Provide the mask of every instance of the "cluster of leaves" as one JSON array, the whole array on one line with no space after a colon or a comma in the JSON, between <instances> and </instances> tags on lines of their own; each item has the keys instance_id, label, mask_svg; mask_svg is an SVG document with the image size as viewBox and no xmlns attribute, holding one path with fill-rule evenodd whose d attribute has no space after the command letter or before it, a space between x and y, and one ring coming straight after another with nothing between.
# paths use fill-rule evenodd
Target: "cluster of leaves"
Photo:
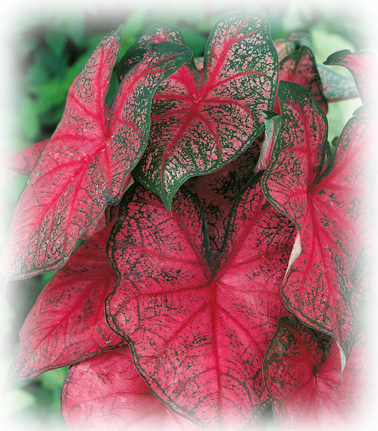
<instances>
[{"instance_id":1,"label":"cluster of leaves","mask_svg":"<svg viewBox=\"0 0 378 431\"><path fill-rule=\"evenodd\" d=\"M367 53L336 52L326 63L346 67L352 72L363 104L347 123L332 152L327 139L327 102L353 96L355 88L335 73L323 73L323 82L310 49L298 44L299 35L273 42L263 10L249 15L234 13L224 16L211 30L203 58L195 61L179 29L166 23L153 26L122 56L117 69L119 85L110 106L105 103L110 80L121 45L121 28L103 39L70 88L63 116L52 138L7 156L3 165L10 171L30 175L17 204L2 260L2 271L7 280L20 279L59 269L42 292L22 327L20 349L10 371L10 384L32 378L45 371L71 365L62 391L63 416L72 429L172 429L244 430L259 427L261 413L271 404L278 424L288 429L305 424L326 425L363 411L366 372L364 357L367 341L363 304L369 297L369 260L373 247L366 189L375 160L374 133L377 128L375 58ZM74 251L79 238L85 243Z\"/></svg>"},{"instance_id":2,"label":"cluster of leaves","mask_svg":"<svg viewBox=\"0 0 378 431\"><path fill-rule=\"evenodd\" d=\"M73 2L63 2L56 0L5 0L0 3L0 57L2 61L0 73L0 152L12 151L27 147L38 140L42 140L50 137L62 115L68 88L106 32L120 24L120 17L125 17L121 56L128 49L150 24L163 21L182 26L182 30L187 43L195 48L194 55L202 55L207 35L218 18L211 15L212 9L204 0L169 0L164 2L156 0L77 0ZM25 183L24 179L20 177L0 189L0 197L4 210L0 215L0 247L3 244L8 222L7 216L14 205ZM108 100L110 101L117 87L117 81L115 75L110 82Z\"/></svg>"}]
</instances>

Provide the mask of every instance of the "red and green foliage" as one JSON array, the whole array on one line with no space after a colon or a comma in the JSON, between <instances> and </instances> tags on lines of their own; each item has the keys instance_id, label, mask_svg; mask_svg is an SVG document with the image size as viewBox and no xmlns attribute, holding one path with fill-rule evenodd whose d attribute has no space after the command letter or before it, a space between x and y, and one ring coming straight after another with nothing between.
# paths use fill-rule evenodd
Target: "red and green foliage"
<instances>
[{"instance_id":1,"label":"red and green foliage","mask_svg":"<svg viewBox=\"0 0 378 431\"><path fill-rule=\"evenodd\" d=\"M327 429L327 425L343 426L361 413L364 402L364 387L369 377L364 359L367 329L364 305L370 297L368 265L375 246L369 214L369 180L376 166L377 97L374 77L376 62L370 54L341 51L328 58L327 63L350 68L363 103L344 127L332 154L328 142L327 103L351 96L350 84L338 89L339 75L327 74L328 99L311 49L300 45L301 35L273 43L264 13L260 10L248 15L235 13L224 16L211 31L204 53L203 67L198 69L179 29L165 23L151 27L126 53L117 66L119 86L110 108L104 102L121 43L121 29L105 37L69 89L64 115L51 139L4 158L2 180L22 173L30 176L18 202L4 249L2 267L5 280L15 280L57 270L36 301L21 330L19 351L9 373L9 384L33 378L45 371L71 365L63 388L62 413L71 430L262 430L262 413L271 406L278 429ZM74 251L78 239L85 242Z\"/></svg>"}]
</instances>

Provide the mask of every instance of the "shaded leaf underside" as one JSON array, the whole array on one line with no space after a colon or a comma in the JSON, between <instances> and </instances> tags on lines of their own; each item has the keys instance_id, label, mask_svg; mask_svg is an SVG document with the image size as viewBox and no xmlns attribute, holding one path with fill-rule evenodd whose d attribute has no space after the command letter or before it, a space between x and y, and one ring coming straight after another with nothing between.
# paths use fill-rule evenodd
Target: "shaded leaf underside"
<instances>
[{"instance_id":1,"label":"shaded leaf underside","mask_svg":"<svg viewBox=\"0 0 378 431\"><path fill-rule=\"evenodd\" d=\"M191 191L197 194L206 219L209 238L209 246L212 251L220 251L222 247L231 209L235 199L242 189L253 175L253 170L257 162L264 137L264 133L262 133L247 150L247 151L232 162L215 172L214 173L189 179L185 184Z\"/></svg>"}]
</instances>

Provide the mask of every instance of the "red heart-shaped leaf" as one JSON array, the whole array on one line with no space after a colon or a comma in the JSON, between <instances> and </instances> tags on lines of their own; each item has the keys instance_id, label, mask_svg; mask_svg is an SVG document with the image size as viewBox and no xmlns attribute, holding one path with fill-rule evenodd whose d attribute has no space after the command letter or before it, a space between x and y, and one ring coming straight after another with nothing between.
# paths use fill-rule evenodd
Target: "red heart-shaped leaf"
<instances>
[{"instance_id":1,"label":"red heart-shaped leaf","mask_svg":"<svg viewBox=\"0 0 378 431\"><path fill-rule=\"evenodd\" d=\"M147 143L150 120L150 107L154 91L161 82L185 62L191 55L187 49L176 44L165 43L151 48L140 63L124 78L109 109L104 103L111 75L121 43L121 29L104 38L70 88L63 117L34 168L18 202L3 254L3 272L6 279L23 278L60 268L68 258L81 234L98 218L108 205L117 203L121 198L127 176L137 163Z\"/></svg>"},{"instance_id":2,"label":"red heart-shaped leaf","mask_svg":"<svg viewBox=\"0 0 378 431\"><path fill-rule=\"evenodd\" d=\"M109 241L109 257L117 275L117 288L107 301L108 321L112 328L131 343L135 364L153 391L170 407L199 425L217 429L247 429L269 402L262 378L262 360L274 334L280 317L288 314L281 300L279 292L293 241L294 225L267 203L257 178L244 191L233 208L229 226L227 246L221 256L215 260L207 245L206 225L199 207L188 191L182 188L173 200L171 215L157 196L141 187L131 188L122 201L118 219Z\"/></svg>"},{"instance_id":3,"label":"red heart-shaped leaf","mask_svg":"<svg viewBox=\"0 0 378 431\"><path fill-rule=\"evenodd\" d=\"M373 105L359 110L347 124L338 142L338 146L328 163L326 169L322 170L327 132L327 124L323 113L304 88L294 83L280 83L279 93L282 113L281 126L270 162L265 172L262 185L265 194L271 203L297 225L299 232L282 288L282 297L285 304L304 324L333 336L343 351L342 358L344 363L349 354L359 330L360 309L350 279L358 257L369 233L368 209L366 201L366 179L375 159L373 146L377 125L377 114Z\"/></svg>"},{"instance_id":4,"label":"red heart-shaped leaf","mask_svg":"<svg viewBox=\"0 0 378 431\"><path fill-rule=\"evenodd\" d=\"M160 86L155 95L152 111L151 133L146 151L134 172L137 179L145 186L161 197L168 210L174 195L183 182L193 176L208 174L222 167L243 153L254 140L263 130L262 110L271 110L277 82L277 59L264 12L259 11L250 16L234 13L225 16L216 24L211 33L205 49L204 66L202 70L197 69L193 60L187 63ZM131 67L139 57L145 46L167 40L184 44L182 33L175 27L164 24L153 27L133 46L123 59L119 69L121 75Z\"/></svg>"},{"instance_id":5,"label":"red heart-shaped leaf","mask_svg":"<svg viewBox=\"0 0 378 431\"><path fill-rule=\"evenodd\" d=\"M1 156L0 161L0 184L14 177L21 175L29 175L43 150L48 142L48 140L38 142L24 149L8 153Z\"/></svg>"},{"instance_id":6,"label":"red heart-shaped leaf","mask_svg":"<svg viewBox=\"0 0 378 431\"><path fill-rule=\"evenodd\" d=\"M322 83L317 68L316 62L313 53L307 46L304 46L287 56L280 62L279 69L279 81L287 81L294 82L301 85L310 90L313 98L319 105L325 114L327 114L328 108L327 101L322 90ZM279 114L281 113L279 103L278 94L277 92L273 111Z\"/></svg>"},{"instance_id":7,"label":"red heart-shaped leaf","mask_svg":"<svg viewBox=\"0 0 378 431\"><path fill-rule=\"evenodd\" d=\"M303 429L319 430L340 429L355 429L362 425L361 420L366 412L363 408L367 400L366 392L368 373L366 362L367 349L360 343L355 345L342 374L341 370L340 351L335 341L327 335L318 332L303 325L295 317L285 317L280 320L278 329L264 360L264 377L267 388L273 400L274 414L280 428L284 430Z\"/></svg>"},{"instance_id":8,"label":"red heart-shaped leaf","mask_svg":"<svg viewBox=\"0 0 378 431\"><path fill-rule=\"evenodd\" d=\"M377 77L378 65L377 60L374 54L370 52L363 52L353 53L349 50L343 50L334 53L328 57L324 64L333 66L336 65L342 66L348 69L352 74L361 98L362 102L365 103L378 97L378 84Z\"/></svg>"},{"instance_id":9,"label":"red heart-shaped leaf","mask_svg":"<svg viewBox=\"0 0 378 431\"><path fill-rule=\"evenodd\" d=\"M35 377L45 371L61 367L75 363L109 349L125 345L124 341L109 328L106 322L104 304L105 299L114 289L116 280L115 275L106 255L106 246L112 224L104 230L99 232L89 241L74 252L66 266L58 271L47 285L39 296L23 325L20 334L20 347L16 358L9 371L9 380L11 384Z\"/></svg>"},{"instance_id":10,"label":"red heart-shaped leaf","mask_svg":"<svg viewBox=\"0 0 378 431\"><path fill-rule=\"evenodd\" d=\"M62 398L62 413L65 420L71 430L134 431L199 431L198 427L186 419L176 414L168 408L157 398L153 394L134 366L129 347L124 347L107 352L102 353L77 364L70 368L63 387Z\"/></svg>"}]
</instances>

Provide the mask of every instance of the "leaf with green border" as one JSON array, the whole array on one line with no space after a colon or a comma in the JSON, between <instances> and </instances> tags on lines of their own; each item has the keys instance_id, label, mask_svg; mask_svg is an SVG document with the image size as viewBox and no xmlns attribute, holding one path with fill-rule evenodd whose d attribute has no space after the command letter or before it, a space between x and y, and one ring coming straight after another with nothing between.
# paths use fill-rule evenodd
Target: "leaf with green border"
<instances>
[{"instance_id":1,"label":"leaf with green border","mask_svg":"<svg viewBox=\"0 0 378 431\"><path fill-rule=\"evenodd\" d=\"M377 80L378 66L377 59L373 53L364 51L353 53L349 50L342 50L330 55L324 63L325 65L342 66L348 69L352 74L361 98L362 102L365 103L378 97L378 78Z\"/></svg>"},{"instance_id":2,"label":"leaf with green border","mask_svg":"<svg viewBox=\"0 0 378 431\"><path fill-rule=\"evenodd\" d=\"M325 169L323 169L327 135L327 123L324 114L311 97L309 91L296 84L280 82L279 94L282 113L280 130L272 156L263 178L262 186L267 199L282 213L295 223L299 231L282 288L282 297L285 304L303 323L335 338L340 347L343 365L360 333L361 311L350 278L358 257L367 240L371 237L367 198L367 179L376 159L376 150L374 144L378 122L376 107L371 105L357 111L347 124Z\"/></svg>"},{"instance_id":3,"label":"leaf with green border","mask_svg":"<svg viewBox=\"0 0 378 431\"><path fill-rule=\"evenodd\" d=\"M122 28L103 39L70 88L63 117L36 164L18 201L2 255L2 270L6 279L19 279L60 268L68 259L78 239L101 215L107 206L117 204L121 199L131 171L139 160L147 144L150 126L150 112L153 94L159 84L191 57L191 52L185 47L168 42L152 46L141 62L128 73L120 85L110 107L106 105L105 100L112 72L121 44Z\"/></svg>"},{"instance_id":4,"label":"leaf with green border","mask_svg":"<svg viewBox=\"0 0 378 431\"><path fill-rule=\"evenodd\" d=\"M277 82L277 61L276 52L272 43L268 24L263 11L259 11L250 16L237 13L228 14L217 23L211 32L205 49L204 66L202 70L197 69L193 59L188 62L160 86L154 97L151 120L151 131L148 145L144 154L133 173L138 181L158 195L169 210L174 195L181 184L190 177L209 174L221 168L243 153L263 130L264 126L261 111L271 109ZM121 60L118 69L119 78L139 61L144 51L150 44L168 40L176 43L185 44L182 34L176 27L164 23L150 28L147 34L140 39L126 54Z\"/></svg>"}]
</instances>

